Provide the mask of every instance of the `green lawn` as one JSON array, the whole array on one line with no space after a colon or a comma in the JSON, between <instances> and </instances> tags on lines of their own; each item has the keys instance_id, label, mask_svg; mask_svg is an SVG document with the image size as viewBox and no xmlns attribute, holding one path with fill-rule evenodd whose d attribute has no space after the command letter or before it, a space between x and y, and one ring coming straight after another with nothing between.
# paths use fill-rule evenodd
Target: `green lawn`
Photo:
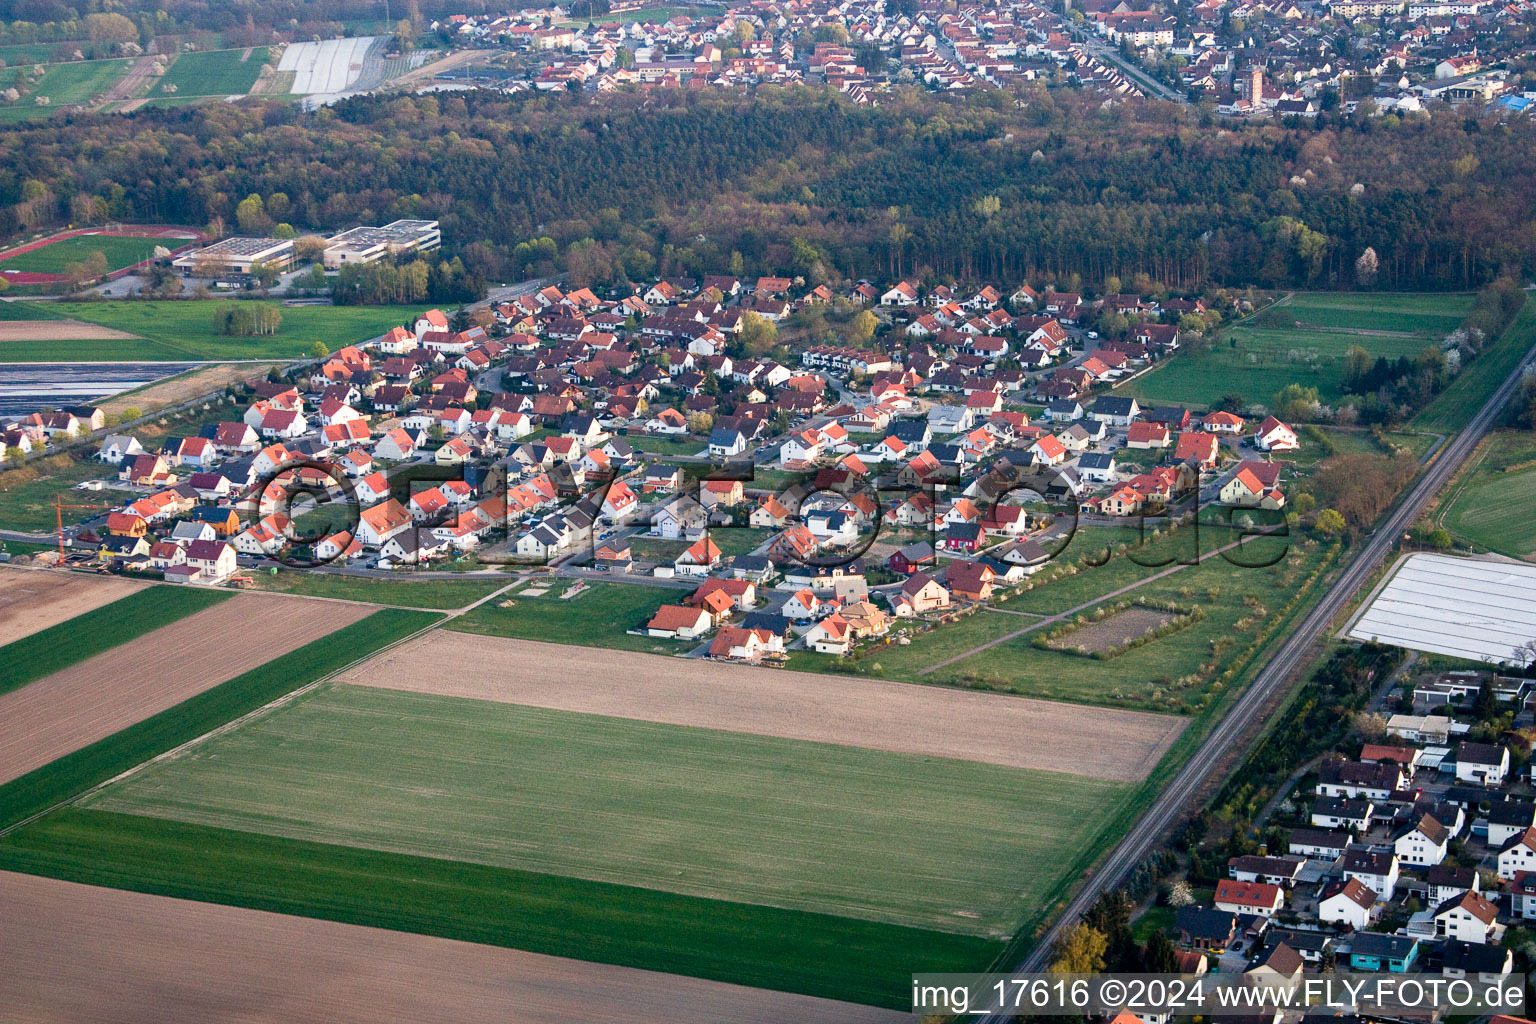
<instances>
[{"instance_id":1,"label":"green lawn","mask_svg":"<svg viewBox=\"0 0 1536 1024\"><path fill-rule=\"evenodd\" d=\"M1443 433L1461 430L1487 399L1510 374L1536 341L1536 304L1527 301L1508 330L1466 367L1451 384L1409 423L1413 429Z\"/></svg>"},{"instance_id":2,"label":"green lawn","mask_svg":"<svg viewBox=\"0 0 1536 1024\"><path fill-rule=\"evenodd\" d=\"M216 604L232 596L232 592L204 590L172 586L152 586L0 647L0 695L13 690Z\"/></svg>"},{"instance_id":3,"label":"green lawn","mask_svg":"<svg viewBox=\"0 0 1536 1024\"><path fill-rule=\"evenodd\" d=\"M1526 557L1536 552L1536 521L1530 511L1536 501L1536 436L1528 432L1502 431L1490 436L1483 444L1477 464L1458 484L1449 503L1440 514L1440 520L1453 534L1478 546L1514 557Z\"/></svg>"},{"instance_id":4,"label":"green lawn","mask_svg":"<svg viewBox=\"0 0 1536 1024\"><path fill-rule=\"evenodd\" d=\"M778 532L770 529L725 527L711 527L709 531L710 539L726 558L750 553L773 537Z\"/></svg>"},{"instance_id":5,"label":"green lawn","mask_svg":"<svg viewBox=\"0 0 1536 1024\"><path fill-rule=\"evenodd\" d=\"M325 845L148 818L65 808L0 840L0 867L93 884L425 934L896 1008L910 1007L910 977L914 970L965 972L986 969L1003 946L980 938L720 901L450 861Z\"/></svg>"},{"instance_id":6,"label":"green lawn","mask_svg":"<svg viewBox=\"0 0 1536 1024\"><path fill-rule=\"evenodd\" d=\"M1338 329L1384 331L1442 336L1455 330L1472 305L1472 297L1464 293L1313 293L1297 293L1290 300L1263 311L1253 318L1256 324L1267 326L1309 326Z\"/></svg>"},{"instance_id":7,"label":"green lawn","mask_svg":"<svg viewBox=\"0 0 1536 1024\"><path fill-rule=\"evenodd\" d=\"M37 533L54 532L58 523L53 501L57 498L65 504L117 506L139 495L135 492L115 489L116 467L92 461L73 461L65 454L21 467L0 471L0 529ZM102 514L106 509L66 509L62 510L64 523L68 525ZM74 490L73 485L86 480L109 480L115 488L103 491Z\"/></svg>"},{"instance_id":8,"label":"green lawn","mask_svg":"<svg viewBox=\"0 0 1536 1024\"><path fill-rule=\"evenodd\" d=\"M153 97L173 97L177 99L198 96L246 95L254 85L267 58L268 48L256 47L242 60L246 50L235 49L186 53L179 55L149 94Z\"/></svg>"},{"instance_id":9,"label":"green lawn","mask_svg":"<svg viewBox=\"0 0 1536 1024\"><path fill-rule=\"evenodd\" d=\"M0 829L38 814L132 768L347 665L440 619L435 613L383 609L325 637L294 650L151 717L0 786Z\"/></svg>"},{"instance_id":10,"label":"green lawn","mask_svg":"<svg viewBox=\"0 0 1536 1024\"><path fill-rule=\"evenodd\" d=\"M254 574L256 589L395 606L449 610L461 608L509 584L510 579L468 580L389 580L347 576L297 569L281 569L275 576L265 572Z\"/></svg>"},{"instance_id":11,"label":"green lawn","mask_svg":"<svg viewBox=\"0 0 1536 1024\"><path fill-rule=\"evenodd\" d=\"M669 436L629 435L624 438L635 450L665 457L674 456L696 456L707 448L707 442L698 438L677 437Z\"/></svg>"},{"instance_id":12,"label":"green lawn","mask_svg":"<svg viewBox=\"0 0 1536 1024\"><path fill-rule=\"evenodd\" d=\"M58 315L51 308L52 304L45 304L16 301L5 301L0 303L0 321L16 321L58 319Z\"/></svg>"},{"instance_id":13,"label":"green lawn","mask_svg":"<svg viewBox=\"0 0 1536 1024\"><path fill-rule=\"evenodd\" d=\"M4 61L7 67L13 67L47 62L61 43L34 43L32 44L14 44L0 45L0 60Z\"/></svg>"},{"instance_id":14,"label":"green lawn","mask_svg":"<svg viewBox=\"0 0 1536 1024\"><path fill-rule=\"evenodd\" d=\"M494 600L452 621L450 628L465 632L651 653L678 654L695 646L695 642L666 640L630 635L627 630L642 629L662 604L680 604L690 592L679 588L603 582L589 584L583 592L568 600L560 597L572 584L552 578L541 578L506 595L515 605L509 608L499 607L503 599ZM549 587L547 594L527 597L526 590Z\"/></svg>"},{"instance_id":15,"label":"green lawn","mask_svg":"<svg viewBox=\"0 0 1536 1024\"><path fill-rule=\"evenodd\" d=\"M392 327L413 319L426 306L280 307L282 320L277 334L271 337L243 338L218 334L215 322L220 311L239 299L221 299L205 301L110 302L106 300L59 305L58 313L139 335L139 339L60 342L9 342L0 347L5 361L24 362L83 360L158 360L162 361L306 358L317 341L333 350L380 335Z\"/></svg>"},{"instance_id":16,"label":"green lawn","mask_svg":"<svg viewBox=\"0 0 1536 1024\"><path fill-rule=\"evenodd\" d=\"M1123 784L977 763L365 687L329 685L170 761L158 763L90 797L83 806L318 842L450 859L698 896L997 938L1009 935L1030 903L1059 879L1041 864L1079 845Z\"/></svg>"},{"instance_id":17,"label":"green lawn","mask_svg":"<svg viewBox=\"0 0 1536 1024\"><path fill-rule=\"evenodd\" d=\"M94 251L101 251L106 257L109 271L114 271L140 262L151 257L156 246L166 244L165 240L159 239L98 234L69 237L7 259L0 263L7 270L62 274L70 263L84 262Z\"/></svg>"},{"instance_id":18,"label":"green lawn","mask_svg":"<svg viewBox=\"0 0 1536 1024\"><path fill-rule=\"evenodd\" d=\"M1411 357L1455 328L1471 305L1470 296L1379 293L1361 294L1302 293L1263 311L1247 321L1218 333L1201 352L1182 351L1116 393L1136 396L1144 401L1209 406L1225 395L1236 392L1250 402L1268 404L1280 389L1291 383L1317 387L1322 402L1336 403L1343 393L1340 387L1345 354L1354 344L1385 358Z\"/></svg>"},{"instance_id":19,"label":"green lawn","mask_svg":"<svg viewBox=\"0 0 1536 1024\"><path fill-rule=\"evenodd\" d=\"M12 122L45 117L67 105L84 103L110 86L128 70L133 62L127 58L40 65L44 68L44 76L34 81L28 73L29 91L14 104L0 106L0 122ZM39 105L37 100L45 96L50 101L45 105Z\"/></svg>"},{"instance_id":20,"label":"green lawn","mask_svg":"<svg viewBox=\"0 0 1536 1024\"><path fill-rule=\"evenodd\" d=\"M885 646L858 661L846 661L832 669L883 678L985 689L1056 700L1196 715L1222 696L1212 670L1229 665L1284 608L1323 560L1322 549L1293 537L1293 553L1273 567L1245 569L1218 556L1145 584L1115 600L1145 599L1200 605L1206 616L1176 632L1105 661L1033 646L1035 630L1003 639L1042 620L1038 617L1011 614L1007 611L1056 614L1106 599L1114 591L1162 571L1134 563L1126 553L1117 553L1104 564L1048 579L1048 567L1034 586L989 610L920 634L907 646ZM1081 554L1130 537L1133 531L1092 529L1067 549L1057 573L1076 563ZM1193 532L1187 528L1151 543L1142 555L1145 560L1192 551ZM1208 552L1229 542L1230 534L1208 527L1201 530L1200 549ZM1274 537L1253 542L1259 546L1245 558L1258 563L1286 542ZM992 646L967 654L983 644L1001 640Z\"/></svg>"},{"instance_id":21,"label":"green lawn","mask_svg":"<svg viewBox=\"0 0 1536 1024\"><path fill-rule=\"evenodd\" d=\"M687 15L697 20L701 15L721 13L722 7L710 5L688 5L684 6L672 6L650 7L638 10L607 14L588 19L584 18L571 19L560 24L583 27L589 23L602 24L642 22L652 22L659 25L664 23L674 16Z\"/></svg>"}]
</instances>

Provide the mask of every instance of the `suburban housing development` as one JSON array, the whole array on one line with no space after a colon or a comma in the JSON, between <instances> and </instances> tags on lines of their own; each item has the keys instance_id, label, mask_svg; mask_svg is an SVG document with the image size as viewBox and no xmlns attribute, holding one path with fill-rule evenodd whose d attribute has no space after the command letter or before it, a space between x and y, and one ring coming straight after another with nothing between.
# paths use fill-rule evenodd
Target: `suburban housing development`
<instances>
[{"instance_id":1,"label":"suburban housing development","mask_svg":"<svg viewBox=\"0 0 1536 1024\"><path fill-rule=\"evenodd\" d=\"M0 991L4 1020L630 1021L639 1024L950 1021L1049 1016L997 1000L1074 977L1174 976L1262 993L1240 1005L1071 1005L1094 1024L1533 1024L1523 1000L1536 943L1536 173L1536 14L1526 2L868 2L405 4L0 3ZM1291 996L1344 974L1464 981L1497 1000L1386 1007L1356 992L1323 1008Z\"/></svg>"}]
</instances>

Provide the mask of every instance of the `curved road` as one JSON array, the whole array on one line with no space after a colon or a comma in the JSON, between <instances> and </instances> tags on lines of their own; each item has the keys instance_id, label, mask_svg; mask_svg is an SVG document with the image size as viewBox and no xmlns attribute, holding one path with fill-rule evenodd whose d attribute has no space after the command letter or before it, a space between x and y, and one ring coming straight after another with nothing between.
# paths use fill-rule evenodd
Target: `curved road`
<instances>
[{"instance_id":1,"label":"curved road","mask_svg":"<svg viewBox=\"0 0 1536 1024\"><path fill-rule=\"evenodd\" d=\"M1161 833L1197 793L1219 761L1227 755L1272 699L1284 690L1293 672L1302 665L1312 645L1388 554L1400 536L1433 497L1460 468L1495 421L1519 382L1521 371L1536 353L1533 347L1462 431L1451 440L1441 455L1364 545L1320 602L1311 611L1166 788L1141 816L1133 829L1067 905L1051 929L1044 934L1016 970L1023 972L1043 971L1052 946L1061 933L1154 848ZM1012 1018L1011 1013L978 1018L992 1024Z\"/></svg>"}]
</instances>

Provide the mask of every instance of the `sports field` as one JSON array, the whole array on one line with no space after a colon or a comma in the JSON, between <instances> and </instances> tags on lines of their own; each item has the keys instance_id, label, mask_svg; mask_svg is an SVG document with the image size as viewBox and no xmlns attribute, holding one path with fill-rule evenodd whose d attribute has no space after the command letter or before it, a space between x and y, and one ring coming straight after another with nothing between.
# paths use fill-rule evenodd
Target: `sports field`
<instances>
[{"instance_id":1,"label":"sports field","mask_svg":"<svg viewBox=\"0 0 1536 1024\"><path fill-rule=\"evenodd\" d=\"M150 258L157 244L171 247L186 243L176 240L122 236L106 234L92 234L67 237L0 261L4 269L55 274L64 274L69 264L83 262L94 252L101 251L106 258L108 271L115 271Z\"/></svg>"},{"instance_id":2,"label":"sports field","mask_svg":"<svg viewBox=\"0 0 1536 1024\"><path fill-rule=\"evenodd\" d=\"M1449 503L1438 516L1440 522L1456 536L1488 550L1520 558L1528 558L1536 553L1536 519L1530 512L1536 502L1536 440L1527 432L1504 431L1491 436L1484 442L1474 465L1456 485Z\"/></svg>"},{"instance_id":3,"label":"sports field","mask_svg":"<svg viewBox=\"0 0 1536 1024\"><path fill-rule=\"evenodd\" d=\"M227 96L248 94L255 83L268 56L267 47L258 47L250 50L234 49L187 53L179 55L149 94L153 97Z\"/></svg>"},{"instance_id":4,"label":"sports field","mask_svg":"<svg viewBox=\"0 0 1536 1024\"><path fill-rule=\"evenodd\" d=\"M1208 407L1226 395L1239 393L1246 402L1268 404L1280 389L1291 383L1317 387L1321 400L1329 404L1341 398L1345 353L1355 344L1388 359L1413 356L1455 329L1471 306L1471 297L1461 294L1303 293L1282 300L1246 321L1213 336L1203 351L1178 354L1116 393L1136 396L1144 402L1166 402Z\"/></svg>"},{"instance_id":5,"label":"sports field","mask_svg":"<svg viewBox=\"0 0 1536 1024\"><path fill-rule=\"evenodd\" d=\"M328 306L279 307L282 319L277 333L270 337L231 337L218 333L216 322L218 311L239 299L202 301L140 302L88 302L60 304L57 309L73 318L120 330L137 337L111 340L19 341L3 343L3 358L9 362L118 361L197 361L307 358L314 343L323 342L331 350L375 337L415 317L425 306L332 307Z\"/></svg>"},{"instance_id":6,"label":"sports field","mask_svg":"<svg viewBox=\"0 0 1536 1024\"><path fill-rule=\"evenodd\" d=\"M127 71L133 62L127 58L39 65L45 71L39 79L31 78L32 69L28 69L28 92L14 103L0 107L0 121L18 121L45 117L67 105L84 103L110 86ZM39 105L38 99L45 97L49 101Z\"/></svg>"},{"instance_id":7,"label":"sports field","mask_svg":"<svg viewBox=\"0 0 1536 1024\"><path fill-rule=\"evenodd\" d=\"M154 766L98 794L86 806L305 840L445 858L707 897L1000 938L1011 931L1030 904L1058 884L1064 852L1079 848L1103 820L1099 813L1123 787L1106 781L988 765L387 690L332 685L214 740L190 755Z\"/></svg>"}]
</instances>

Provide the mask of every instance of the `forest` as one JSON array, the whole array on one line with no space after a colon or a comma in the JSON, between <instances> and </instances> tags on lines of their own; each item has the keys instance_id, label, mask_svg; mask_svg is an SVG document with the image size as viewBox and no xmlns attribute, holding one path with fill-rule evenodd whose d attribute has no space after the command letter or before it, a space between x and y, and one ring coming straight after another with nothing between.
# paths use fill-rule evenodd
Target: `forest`
<instances>
[{"instance_id":1,"label":"forest","mask_svg":"<svg viewBox=\"0 0 1536 1024\"><path fill-rule=\"evenodd\" d=\"M621 284L661 273L790 274L813 282L923 274L975 281L1088 283L1144 277L1186 293L1213 286L1463 289L1536 271L1536 126L1441 110L1431 117L1369 116L1323 125L1230 122L1203 110L1148 103L1113 105L1070 90L945 96L903 87L870 108L822 90L800 87L754 93L656 91L602 96L491 93L359 97L310 113L288 104L251 102L109 115L74 114L0 129L0 236L91 220L190 223L220 232L265 229L323 232L405 216L441 219L446 255L459 257L470 278L494 281L564 270L573 284ZM1370 248L1370 281L1360 280L1361 256ZM247 224L251 195L262 216Z\"/></svg>"}]
</instances>

